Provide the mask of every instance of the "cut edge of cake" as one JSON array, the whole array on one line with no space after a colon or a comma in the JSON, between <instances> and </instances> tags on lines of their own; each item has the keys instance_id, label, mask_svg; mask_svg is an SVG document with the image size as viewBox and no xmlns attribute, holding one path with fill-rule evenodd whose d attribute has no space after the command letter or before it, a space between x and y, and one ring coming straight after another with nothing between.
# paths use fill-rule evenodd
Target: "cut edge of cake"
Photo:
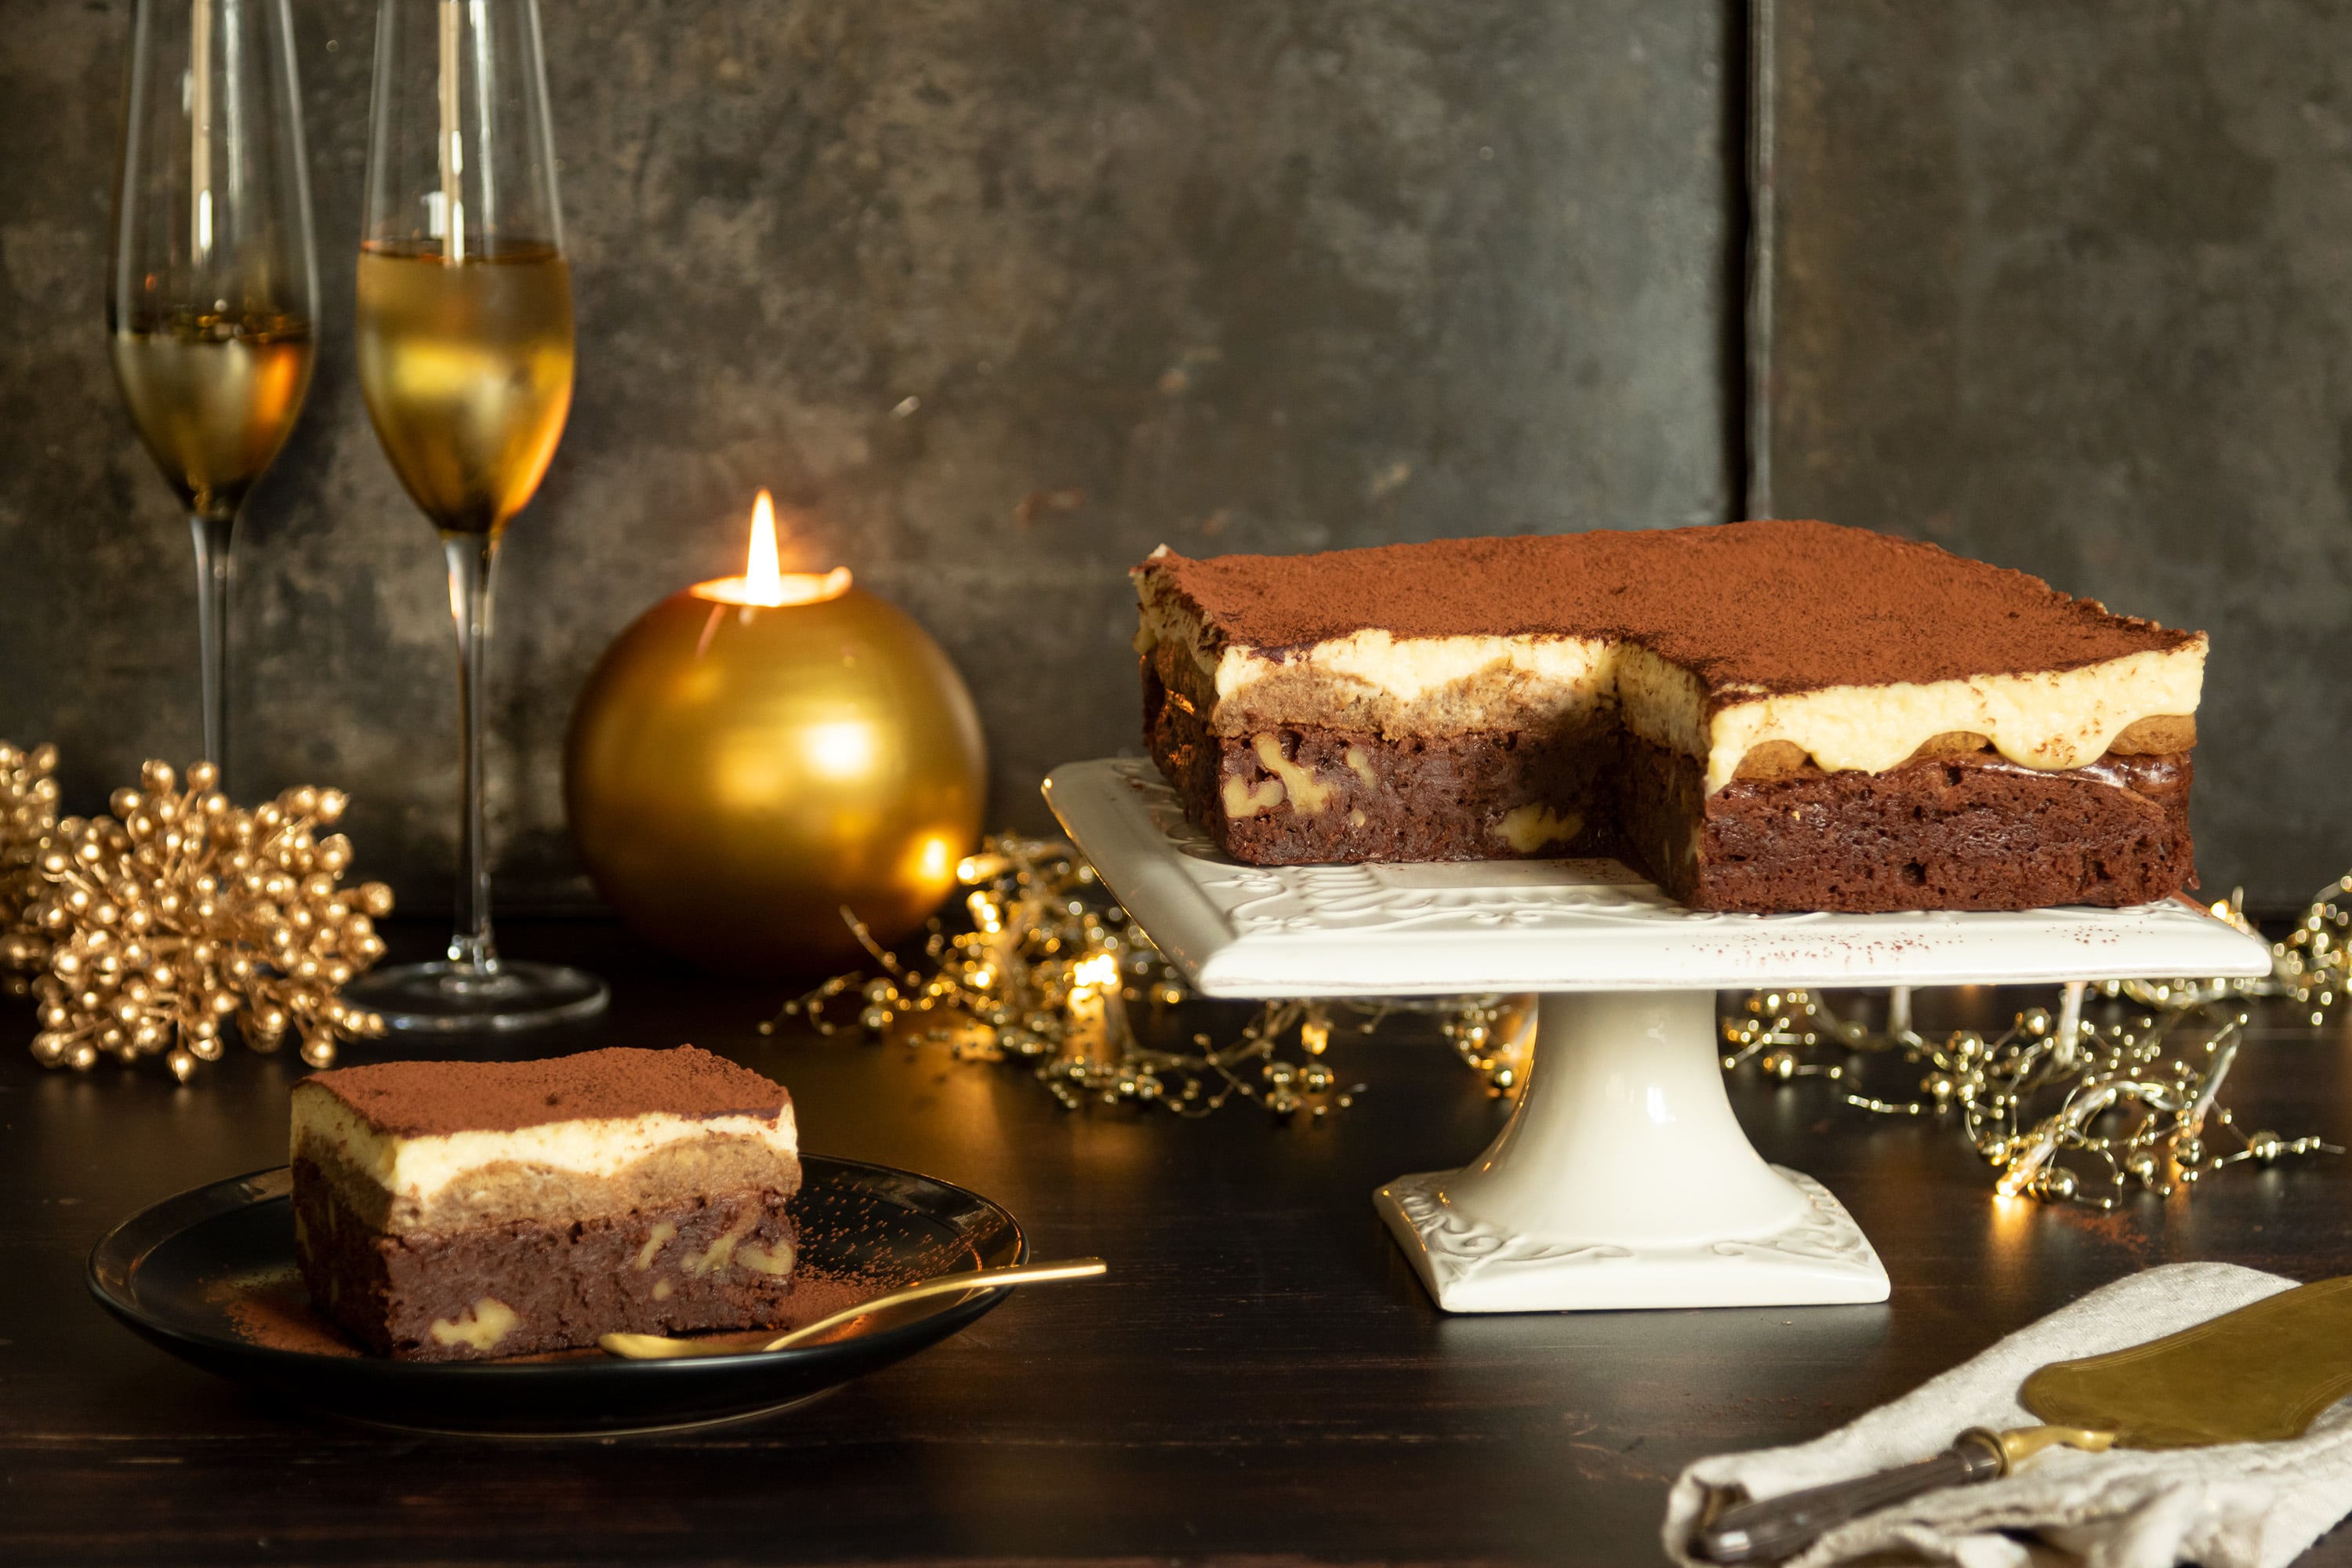
<instances>
[{"instance_id":1,"label":"cut edge of cake","mask_svg":"<svg viewBox=\"0 0 2352 1568\"><path fill-rule=\"evenodd\" d=\"M779 1315L797 1258L798 1236L787 1206L801 1182L796 1124L789 1092L757 1074L688 1046L667 1051L615 1049L528 1063L395 1062L311 1075L294 1088L290 1149L298 1260L317 1307L372 1350L404 1359L464 1359L582 1346L612 1331L666 1332L762 1325Z\"/></svg>"}]
</instances>

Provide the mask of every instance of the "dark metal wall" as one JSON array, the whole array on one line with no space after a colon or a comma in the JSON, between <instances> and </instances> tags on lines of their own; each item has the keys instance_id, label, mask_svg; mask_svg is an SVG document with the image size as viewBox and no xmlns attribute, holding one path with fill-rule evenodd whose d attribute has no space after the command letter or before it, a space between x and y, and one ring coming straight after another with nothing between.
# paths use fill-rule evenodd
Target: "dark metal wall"
<instances>
[{"instance_id":1,"label":"dark metal wall","mask_svg":"<svg viewBox=\"0 0 2352 1568\"><path fill-rule=\"evenodd\" d=\"M1906 532L2037 574L2125 611L2210 630L2213 647L2200 724L2194 821L2209 893L2242 882L2258 905L2295 904L2352 861L2352 817L2342 805L2352 759L2352 688L2340 678L2352 599L2352 9L2281 0L2196 0L2188 4L1975 0L1918 5L1871 0L1771 0L1770 357L1762 416L1772 509Z\"/></svg>"},{"instance_id":2,"label":"dark metal wall","mask_svg":"<svg viewBox=\"0 0 2352 1568\"><path fill-rule=\"evenodd\" d=\"M793 510L803 563L845 563L932 627L971 680L994 747L993 820L1042 826L1034 781L1055 762L1132 746L1126 566L1153 546L1282 551L1450 533L1706 521L1732 511L1748 414L1763 507L1925 536L2214 637L2197 815L2207 885L2284 906L2352 860L2352 825L2333 796L2352 759L2352 689L2334 677L2352 605L2352 12L2276 0L2140 4L1771 0L1763 47L1765 286L1746 322L1730 301L1746 33L1738 7L1602 0L1240 5L908 0L894 5L614 1L547 10L582 324L580 397L556 469L511 538L499 622L495 830L510 900L583 900L562 827L556 760L572 692L609 637L660 594L736 567L751 492L767 484ZM145 755L194 752L193 595L185 533L118 406L100 342L101 264L128 5L23 0L0 37L0 736L63 743L73 805L89 809ZM241 531L236 686L245 794L307 778L350 785L367 868L429 899L446 879L455 784L450 662L436 551L378 454L352 383L347 321L373 7L339 0L298 5L330 324L309 415ZM1748 325L1769 337L1748 408L1728 344Z\"/></svg>"},{"instance_id":3,"label":"dark metal wall","mask_svg":"<svg viewBox=\"0 0 2352 1568\"><path fill-rule=\"evenodd\" d=\"M797 511L803 563L844 563L937 633L975 689L994 752L992 820L1042 826L1035 783L1056 762L1133 747L1137 719L1125 567L1154 546L1286 551L1443 534L1711 521L1731 510L1727 295L1729 12L1647 0L1332 0L1278 5L1122 0L602 1L545 7L582 337L578 403L554 472L510 535L498 618L494 834L509 906L585 899L563 832L557 758L572 698L598 651L644 605L689 581L738 570L751 494L766 484ZM185 759L196 748L192 574L184 529L118 407L101 342L101 272L128 5L19 0L0 37L0 736L62 744L71 805L90 810L149 753ZM305 423L250 507L237 546L236 747L246 795L305 779L350 786L363 869L431 900L446 883L455 804L453 674L437 549L375 448L352 379L348 329L373 7L348 0L297 4L329 324Z\"/></svg>"}]
</instances>

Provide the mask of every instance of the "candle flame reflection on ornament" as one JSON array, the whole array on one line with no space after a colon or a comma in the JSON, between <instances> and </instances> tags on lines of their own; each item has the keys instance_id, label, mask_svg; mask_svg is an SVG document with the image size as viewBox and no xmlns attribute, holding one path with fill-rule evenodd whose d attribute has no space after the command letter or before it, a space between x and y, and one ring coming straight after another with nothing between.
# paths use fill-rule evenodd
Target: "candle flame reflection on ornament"
<instances>
[{"instance_id":1,"label":"candle flame reflection on ornament","mask_svg":"<svg viewBox=\"0 0 2352 1568\"><path fill-rule=\"evenodd\" d=\"M869 771L877 753L876 737L870 726L858 721L838 721L809 726L802 740L813 770L824 776L844 779L856 778Z\"/></svg>"},{"instance_id":2,"label":"candle flame reflection on ornament","mask_svg":"<svg viewBox=\"0 0 2352 1568\"><path fill-rule=\"evenodd\" d=\"M712 580L696 584L693 591L700 598L745 606L781 607L818 603L839 597L849 590L853 576L846 567L837 567L825 574L782 573L772 492L763 488L758 494L753 510L744 574L740 576Z\"/></svg>"}]
</instances>

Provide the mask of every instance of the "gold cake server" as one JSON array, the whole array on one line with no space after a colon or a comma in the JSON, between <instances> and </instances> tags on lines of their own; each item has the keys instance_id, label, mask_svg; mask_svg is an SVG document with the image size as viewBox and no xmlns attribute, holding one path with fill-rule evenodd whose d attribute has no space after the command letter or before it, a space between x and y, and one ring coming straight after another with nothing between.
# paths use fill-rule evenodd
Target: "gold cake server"
<instances>
[{"instance_id":1,"label":"gold cake server","mask_svg":"<svg viewBox=\"0 0 2352 1568\"><path fill-rule=\"evenodd\" d=\"M1097 1257L1052 1262L993 1267L943 1274L871 1298L755 1347L722 1341L677 1339L658 1335L618 1332L602 1335L597 1343L610 1354L625 1359L646 1360L758 1353L784 1350L811 1340L856 1319L895 1306L935 1296L982 1289L1092 1278L1107 1273L1107 1264Z\"/></svg>"},{"instance_id":2,"label":"gold cake server","mask_svg":"<svg viewBox=\"0 0 2352 1568\"><path fill-rule=\"evenodd\" d=\"M1770 1563L1794 1555L1828 1531L1861 1515L1935 1489L1998 1479L2048 1447L2158 1449L2294 1438L2352 1388L2352 1275L2299 1286L2166 1337L2108 1353L2048 1364L2026 1377L2019 1402L2045 1425L1997 1432L1979 1427L1963 1431L1944 1452L1911 1465L1757 1501L1738 1501L1703 1516L1689 1547L1696 1557L1720 1563Z\"/></svg>"}]
</instances>

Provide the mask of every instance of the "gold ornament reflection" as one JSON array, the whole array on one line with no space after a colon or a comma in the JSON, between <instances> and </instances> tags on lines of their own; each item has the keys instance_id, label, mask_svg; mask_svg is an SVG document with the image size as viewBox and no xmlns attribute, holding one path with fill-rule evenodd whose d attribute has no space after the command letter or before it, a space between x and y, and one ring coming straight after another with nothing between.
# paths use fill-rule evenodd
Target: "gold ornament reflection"
<instances>
[{"instance_id":1,"label":"gold ornament reflection","mask_svg":"<svg viewBox=\"0 0 2352 1568\"><path fill-rule=\"evenodd\" d=\"M745 575L699 584L656 605L619 637L590 677L573 715L565 763L566 799L573 835L596 887L645 940L706 967L761 976L823 970L862 955L839 910L847 906L884 942L912 932L956 885L955 866L978 841L985 784L984 745L967 688L937 644L903 611L855 587L845 568L821 574L780 572L769 496L761 492Z\"/></svg>"}]
</instances>

